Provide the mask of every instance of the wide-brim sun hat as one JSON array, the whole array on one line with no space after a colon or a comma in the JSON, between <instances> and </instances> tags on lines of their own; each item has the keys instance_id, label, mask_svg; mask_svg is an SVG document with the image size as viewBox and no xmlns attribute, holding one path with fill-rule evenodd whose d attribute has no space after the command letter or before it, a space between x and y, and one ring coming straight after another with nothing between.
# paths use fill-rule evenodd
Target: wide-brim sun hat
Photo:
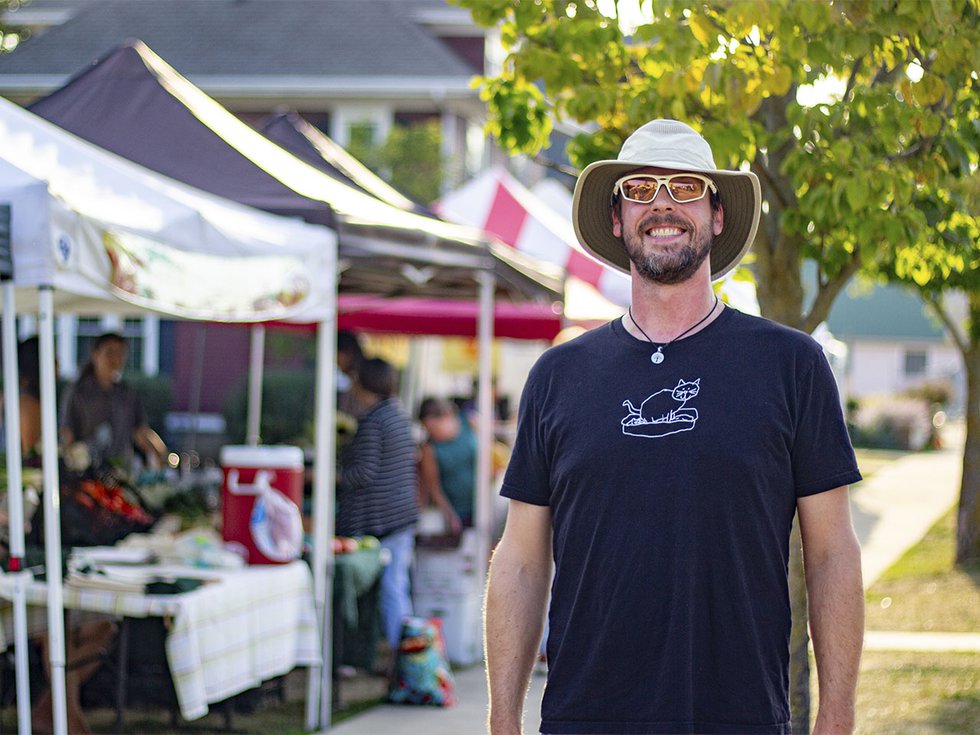
<instances>
[{"instance_id":1,"label":"wide-brim sun hat","mask_svg":"<svg viewBox=\"0 0 980 735\"><path fill-rule=\"evenodd\" d=\"M630 261L622 239L612 234L611 206L614 183L620 178L637 169L651 167L702 174L712 179L718 189L724 212L723 229L714 239L710 253L711 275L712 281L722 277L738 264L752 243L758 228L761 210L761 189L757 176L750 172L717 170L709 143L690 126L676 120L654 120L642 126L626 139L616 160L598 160L586 166L577 180L573 200L573 226L580 243L597 259L625 272L630 273Z\"/></svg>"}]
</instances>

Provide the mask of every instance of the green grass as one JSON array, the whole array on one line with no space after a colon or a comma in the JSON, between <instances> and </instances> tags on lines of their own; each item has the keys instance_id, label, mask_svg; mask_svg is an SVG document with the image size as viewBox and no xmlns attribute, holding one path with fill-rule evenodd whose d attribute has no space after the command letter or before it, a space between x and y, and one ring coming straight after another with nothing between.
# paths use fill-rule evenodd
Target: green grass
<instances>
[{"instance_id":1,"label":"green grass","mask_svg":"<svg viewBox=\"0 0 980 735\"><path fill-rule=\"evenodd\" d=\"M959 568L953 566L955 539L955 511L950 511L931 528L922 541L907 552L869 589L866 595L866 629L871 630L966 632L980 631L980 564Z\"/></svg>"},{"instance_id":2,"label":"green grass","mask_svg":"<svg viewBox=\"0 0 980 735\"><path fill-rule=\"evenodd\" d=\"M862 658L857 698L857 735L957 735L980 732L980 653L868 651ZM980 566L964 569L954 568L955 513L951 511L934 525L922 540L898 560L867 592L867 630L974 632L980 630ZM817 703L815 686L811 701Z\"/></svg>"},{"instance_id":3,"label":"green grass","mask_svg":"<svg viewBox=\"0 0 980 735\"><path fill-rule=\"evenodd\" d=\"M944 653L884 652L873 651L863 655L857 700L858 717L856 735L962 735L980 732L980 653Z\"/></svg>"}]
</instances>

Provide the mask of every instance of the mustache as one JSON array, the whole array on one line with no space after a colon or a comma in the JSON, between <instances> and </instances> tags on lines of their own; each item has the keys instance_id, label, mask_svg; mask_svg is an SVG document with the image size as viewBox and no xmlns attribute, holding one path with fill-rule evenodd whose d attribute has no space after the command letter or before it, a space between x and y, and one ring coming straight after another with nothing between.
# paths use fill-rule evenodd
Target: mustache
<instances>
[{"instance_id":1,"label":"mustache","mask_svg":"<svg viewBox=\"0 0 980 735\"><path fill-rule=\"evenodd\" d=\"M679 227L685 230L690 230L690 223L675 215L665 215L651 214L644 218L638 223L637 228L640 232L659 226L674 226Z\"/></svg>"}]
</instances>

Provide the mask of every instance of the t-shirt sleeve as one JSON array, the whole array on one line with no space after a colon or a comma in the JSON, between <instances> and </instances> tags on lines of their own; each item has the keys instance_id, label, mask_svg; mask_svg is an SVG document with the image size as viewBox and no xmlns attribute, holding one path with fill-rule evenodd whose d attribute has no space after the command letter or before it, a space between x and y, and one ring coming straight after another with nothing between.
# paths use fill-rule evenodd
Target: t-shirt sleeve
<instances>
[{"instance_id":1,"label":"t-shirt sleeve","mask_svg":"<svg viewBox=\"0 0 980 735\"><path fill-rule=\"evenodd\" d=\"M836 382L826 358L819 350L813 358L811 368L798 383L798 414L792 456L795 490L798 497L816 494L859 481L861 477L845 423Z\"/></svg>"},{"instance_id":2,"label":"t-shirt sleeve","mask_svg":"<svg viewBox=\"0 0 980 735\"><path fill-rule=\"evenodd\" d=\"M544 390L539 370L532 370L524 389L519 405L517 429L513 449L504 478L500 493L504 497L536 505L548 505L550 498L550 475L549 460L551 453L545 444L547 431L542 413L542 395Z\"/></svg>"}]
</instances>

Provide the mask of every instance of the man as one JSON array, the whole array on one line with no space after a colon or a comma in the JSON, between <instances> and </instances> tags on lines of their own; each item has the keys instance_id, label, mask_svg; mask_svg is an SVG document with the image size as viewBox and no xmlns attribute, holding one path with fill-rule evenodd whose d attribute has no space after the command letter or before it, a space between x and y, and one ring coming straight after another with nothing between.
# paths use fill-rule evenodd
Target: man
<instances>
[{"instance_id":1,"label":"man","mask_svg":"<svg viewBox=\"0 0 980 735\"><path fill-rule=\"evenodd\" d=\"M677 121L656 119L629 136L617 160L594 162L582 172L575 190L573 219L578 238L594 256L631 274L632 306L625 316L547 352L532 370L521 402L515 447L501 492L511 500L506 529L493 558L488 589L486 628L491 733L497 735L520 734L523 701L538 642L554 559L547 651L549 674L542 707L542 733L789 733L788 676L790 613L787 585L788 543L794 512L799 511L820 693L815 734L852 732L855 686L863 631L863 598L857 541L850 520L847 485L861 479L842 418L835 383L819 346L802 333L736 311L717 301L710 283L734 267L753 241L761 210L760 184L752 173L716 170L708 143L690 127Z\"/></svg>"}]
</instances>

